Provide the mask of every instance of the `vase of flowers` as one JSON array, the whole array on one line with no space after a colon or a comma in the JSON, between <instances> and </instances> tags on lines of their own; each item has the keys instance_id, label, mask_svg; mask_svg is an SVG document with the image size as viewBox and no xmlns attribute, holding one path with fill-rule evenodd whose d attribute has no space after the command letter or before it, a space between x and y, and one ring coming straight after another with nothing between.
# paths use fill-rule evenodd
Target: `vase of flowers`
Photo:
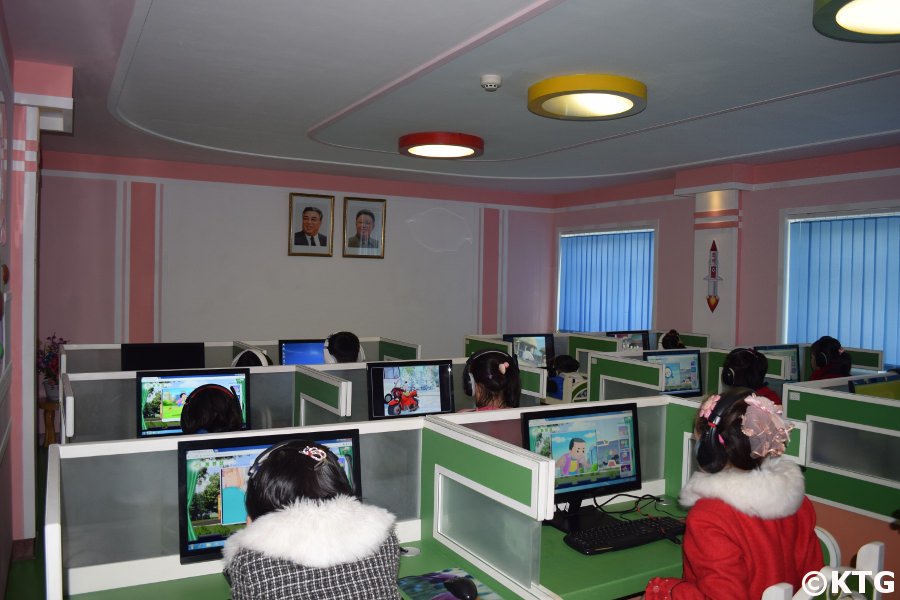
<instances>
[{"instance_id":1,"label":"vase of flowers","mask_svg":"<svg viewBox=\"0 0 900 600\"><path fill-rule=\"evenodd\" d=\"M43 384L47 400L52 401L57 401L59 397L60 355L62 346L69 341L59 336L54 333L38 344L37 355L37 369L43 378Z\"/></svg>"}]
</instances>

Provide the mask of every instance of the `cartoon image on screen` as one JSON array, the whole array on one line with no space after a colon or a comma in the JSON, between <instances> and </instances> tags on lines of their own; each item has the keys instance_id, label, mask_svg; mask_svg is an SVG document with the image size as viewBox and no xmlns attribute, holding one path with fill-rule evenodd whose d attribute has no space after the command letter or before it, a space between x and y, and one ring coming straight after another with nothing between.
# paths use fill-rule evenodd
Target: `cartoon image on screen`
<instances>
[{"instance_id":1,"label":"cartoon image on screen","mask_svg":"<svg viewBox=\"0 0 900 600\"><path fill-rule=\"evenodd\" d=\"M513 351L516 355L520 364L530 366L541 367L546 366L546 355L545 338L541 337L516 337L513 343Z\"/></svg>"},{"instance_id":2,"label":"cartoon image on screen","mask_svg":"<svg viewBox=\"0 0 900 600\"><path fill-rule=\"evenodd\" d=\"M440 390L440 368L436 366L398 366L384 368L382 374L383 388L384 392L385 414L394 415L399 415L406 412L427 414L441 411Z\"/></svg>"},{"instance_id":3,"label":"cartoon image on screen","mask_svg":"<svg viewBox=\"0 0 900 600\"><path fill-rule=\"evenodd\" d=\"M258 445L216 449L188 450L185 455L187 523L187 552L223 547L226 537L246 526L247 516L245 501L249 469L258 455L270 445ZM353 453L352 441L348 438L320 442L334 453L352 485L354 484Z\"/></svg>"},{"instance_id":4,"label":"cartoon image on screen","mask_svg":"<svg viewBox=\"0 0 900 600\"><path fill-rule=\"evenodd\" d=\"M678 395L699 395L701 391L699 364L699 352L694 350L684 350L680 351L657 351L644 353L644 359L649 362L662 365L664 389L666 393Z\"/></svg>"},{"instance_id":5,"label":"cartoon image on screen","mask_svg":"<svg viewBox=\"0 0 900 600\"><path fill-rule=\"evenodd\" d=\"M193 390L205 384L217 384L229 389L235 394L241 406L244 423L247 419L246 386L246 372L225 372L197 371L181 372L139 372L137 380L140 406L138 435L142 437L154 435L176 434L181 432L180 425L181 415L185 402Z\"/></svg>"}]
</instances>

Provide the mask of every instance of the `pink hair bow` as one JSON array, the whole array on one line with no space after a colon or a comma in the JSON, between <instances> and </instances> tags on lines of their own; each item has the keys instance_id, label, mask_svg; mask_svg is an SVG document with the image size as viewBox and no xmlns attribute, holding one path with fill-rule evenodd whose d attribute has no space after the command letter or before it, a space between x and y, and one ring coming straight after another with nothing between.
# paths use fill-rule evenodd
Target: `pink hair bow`
<instances>
[{"instance_id":1,"label":"pink hair bow","mask_svg":"<svg viewBox=\"0 0 900 600\"><path fill-rule=\"evenodd\" d=\"M721 397L720 395L715 394L708 397L701 405L699 415L703 418L708 420L716 406Z\"/></svg>"},{"instance_id":2,"label":"pink hair bow","mask_svg":"<svg viewBox=\"0 0 900 600\"><path fill-rule=\"evenodd\" d=\"M505 375L507 370L509 367L509 362L505 362L500 364L499 363L498 368L499 372L503 375Z\"/></svg>"},{"instance_id":3,"label":"pink hair bow","mask_svg":"<svg viewBox=\"0 0 900 600\"><path fill-rule=\"evenodd\" d=\"M748 406L742 421L741 431L750 440L751 455L758 457L779 456L784 453L786 444L789 440L789 432L795 427L784 419L781 408L775 405L770 399L753 394L744 399Z\"/></svg>"}]
</instances>

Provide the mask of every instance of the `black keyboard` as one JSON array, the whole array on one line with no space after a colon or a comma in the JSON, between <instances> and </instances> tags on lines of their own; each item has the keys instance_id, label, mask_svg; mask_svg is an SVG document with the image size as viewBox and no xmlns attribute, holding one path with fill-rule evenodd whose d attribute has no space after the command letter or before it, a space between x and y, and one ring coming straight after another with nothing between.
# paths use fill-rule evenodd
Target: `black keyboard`
<instances>
[{"instance_id":1,"label":"black keyboard","mask_svg":"<svg viewBox=\"0 0 900 600\"><path fill-rule=\"evenodd\" d=\"M628 548L666 539L681 543L675 536L683 534L685 530L684 522L671 517L647 517L631 520L625 520L611 519L600 526L571 532L563 538L565 543L582 554L590 555Z\"/></svg>"}]
</instances>

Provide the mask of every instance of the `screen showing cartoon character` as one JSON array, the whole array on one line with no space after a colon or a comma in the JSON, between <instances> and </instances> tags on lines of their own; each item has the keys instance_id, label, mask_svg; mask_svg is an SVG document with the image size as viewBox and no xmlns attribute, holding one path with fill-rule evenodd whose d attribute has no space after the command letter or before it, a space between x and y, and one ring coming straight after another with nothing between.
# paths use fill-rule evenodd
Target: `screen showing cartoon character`
<instances>
[{"instance_id":1,"label":"screen showing cartoon character","mask_svg":"<svg viewBox=\"0 0 900 600\"><path fill-rule=\"evenodd\" d=\"M180 425L181 413L188 397L193 390L205 384L217 384L232 390L240 403L244 422L247 414L246 401L247 378L245 373L216 373L199 371L192 373L165 374L153 373L139 374L138 382L140 397L140 436L174 434L181 433Z\"/></svg>"}]
</instances>

